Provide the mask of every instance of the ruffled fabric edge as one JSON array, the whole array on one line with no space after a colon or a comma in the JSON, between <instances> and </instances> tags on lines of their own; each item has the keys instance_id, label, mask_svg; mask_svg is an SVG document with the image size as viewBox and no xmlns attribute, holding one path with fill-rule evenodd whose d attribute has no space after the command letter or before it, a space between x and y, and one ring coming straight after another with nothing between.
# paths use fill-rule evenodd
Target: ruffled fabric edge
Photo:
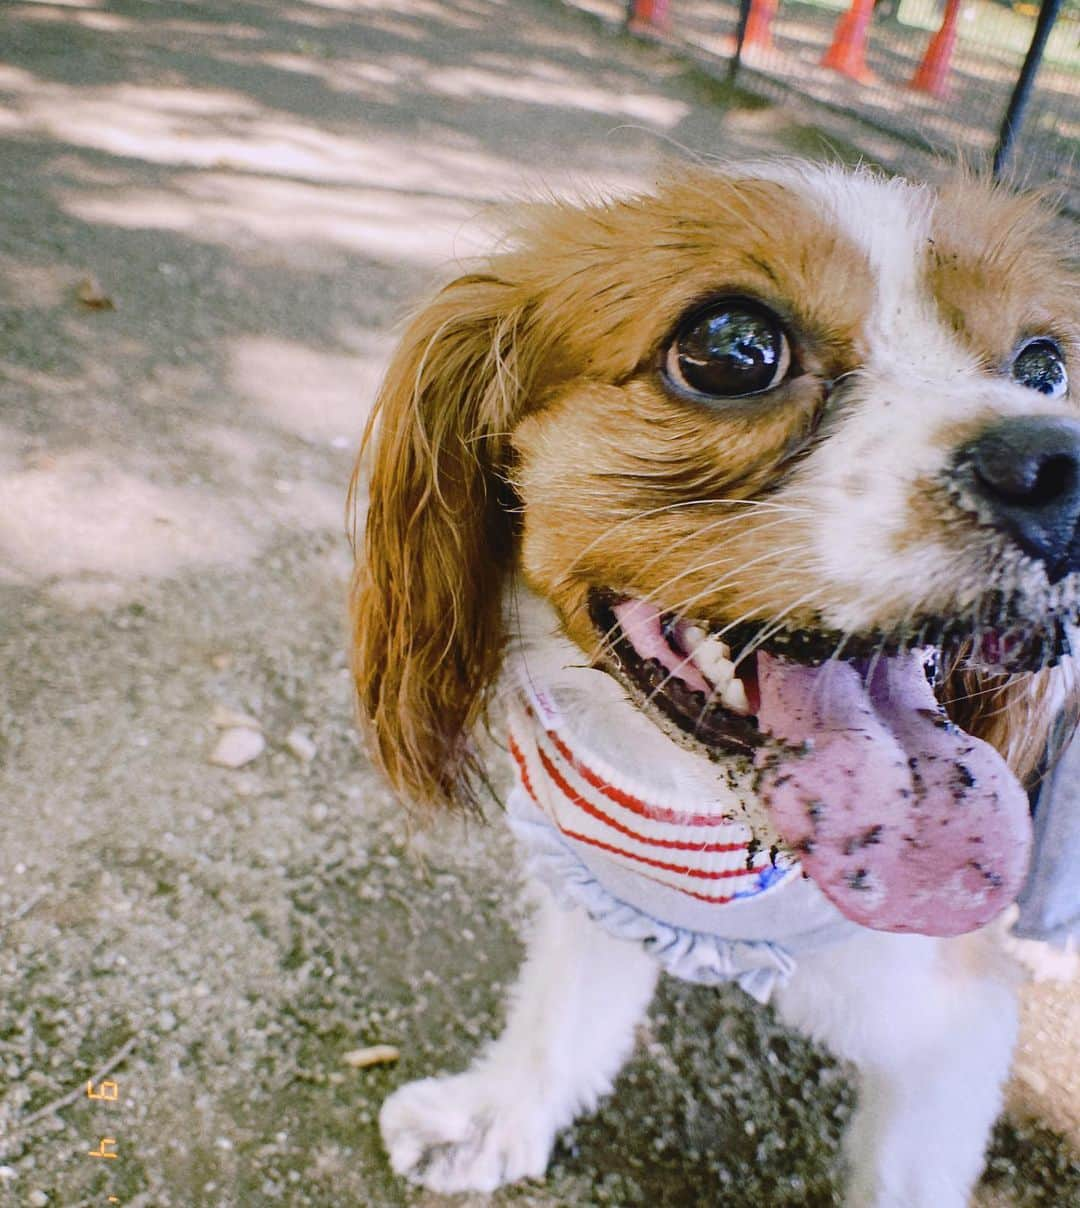
<instances>
[{"instance_id":1,"label":"ruffled fabric edge","mask_svg":"<svg viewBox=\"0 0 1080 1208\"><path fill-rule=\"evenodd\" d=\"M641 944L669 974L684 980L709 985L734 982L759 1003L767 1003L775 990L790 980L797 963L786 950L771 942L730 940L663 923L613 896L572 852L549 824L510 815L506 820L524 848L526 871L547 885L561 905L583 908L592 920L616 937Z\"/></svg>"}]
</instances>

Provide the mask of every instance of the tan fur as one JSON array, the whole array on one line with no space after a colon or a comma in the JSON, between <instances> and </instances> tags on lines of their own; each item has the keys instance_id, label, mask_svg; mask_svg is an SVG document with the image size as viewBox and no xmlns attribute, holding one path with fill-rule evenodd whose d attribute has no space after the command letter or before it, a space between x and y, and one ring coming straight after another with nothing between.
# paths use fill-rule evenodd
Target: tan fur
<instances>
[{"instance_id":1,"label":"tan fur","mask_svg":"<svg viewBox=\"0 0 1080 1208\"><path fill-rule=\"evenodd\" d=\"M656 197L583 207L544 206L528 217L514 249L493 258L487 271L450 284L409 326L387 375L364 445L372 460L369 514L353 590L354 665L360 708L389 779L407 799L444 806L475 799L479 767L469 742L501 665L504 639L501 611L505 586L514 570L557 606L568 634L591 656L600 643L582 608L589 585L655 598L667 609L719 622L744 617L810 624L827 588L796 552L814 517L776 510L791 468L823 433L829 382L858 368L873 284L864 255L797 193L769 180L731 180L695 171L662 186ZM1009 321L1018 332L1064 302L1070 279L1047 263L1045 224L1028 205L997 200L997 243L982 251L962 189L944 192L927 273L948 322L990 362L999 363L1011 346L976 293L1007 288L1020 297ZM803 373L759 403L714 411L671 397L658 381L657 364L666 337L688 305L717 293L750 294L773 306L801 334L795 353ZM957 679L953 712L1006 753L1021 774L1035 767L1050 719L1043 703L1052 674L998 686ZM943 522L937 508L912 517L912 528ZM1029 227L1032 268L1024 267Z\"/></svg>"},{"instance_id":2,"label":"tan fur","mask_svg":"<svg viewBox=\"0 0 1080 1208\"><path fill-rule=\"evenodd\" d=\"M1000 366L1022 339L1034 334L1051 334L1076 355L1080 350L1080 293L1069 270L1074 270L1078 254L1075 226L1065 227L1038 195L1016 195L982 180L963 179L943 188L935 208L932 246L928 266L929 283L943 314L960 337L989 366Z\"/></svg>"},{"instance_id":3,"label":"tan fur","mask_svg":"<svg viewBox=\"0 0 1080 1208\"><path fill-rule=\"evenodd\" d=\"M520 340L527 311L511 287L494 277L475 276L456 281L411 323L390 366L360 453L373 452L365 536L352 587L353 664L362 719L368 723L376 755L394 786L411 799L449 805L462 795L471 799L476 766L467 739L482 714L485 690L498 671L502 651L501 597L512 556L511 524L501 477L506 460L507 434L534 367Z\"/></svg>"},{"instance_id":4,"label":"tan fur","mask_svg":"<svg viewBox=\"0 0 1080 1208\"><path fill-rule=\"evenodd\" d=\"M952 718L965 730L990 743L1000 751L1022 783L1031 784L1038 775L1052 725L1060 708L1075 709L1080 703L1080 696L1072 662L1068 659L1060 668L1029 675L1012 676L994 675L968 670L955 672L946 679L940 693Z\"/></svg>"}]
</instances>

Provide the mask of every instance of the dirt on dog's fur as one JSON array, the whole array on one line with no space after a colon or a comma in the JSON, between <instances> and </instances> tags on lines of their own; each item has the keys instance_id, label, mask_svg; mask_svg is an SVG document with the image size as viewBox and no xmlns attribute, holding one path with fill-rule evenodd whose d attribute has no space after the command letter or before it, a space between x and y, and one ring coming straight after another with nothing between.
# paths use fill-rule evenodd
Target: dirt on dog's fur
<instances>
[{"instance_id":1,"label":"dirt on dog's fur","mask_svg":"<svg viewBox=\"0 0 1080 1208\"><path fill-rule=\"evenodd\" d=\"M0 1205L165 1205L433 1205L391 1177L375 1131L377 1107L389 1089L422 1072L460 1067L498 1024L502 989L517 967L519 910L509 844L499 827L447 827L408 846L404 819L364 760L353 730L343 613L349 560L342 533L344 483L396 318L453 256L473 250L468 234L488 198L585 179L629 186L647 181L664 152L661 136L733 155L820 147L821 135L780 112L715 89L660 52L616 40L554 5L471 2L392 6L102 2L83 6L8 5L0 17L5 102L0 191L0 975ZM614 1099L562 1138L547 1181L500 1193L495 1202L534 1205L831 1204L836 1141L852 1104L843 1071L737 994L667 984ZM1075 989L1035 989L1014 1102L1040 1122L1000 1125L982 1194L989 1205L1080 1202L1080 1171L1064 1130L1078 1140ZM221 709L250 715L267 745L249 765L230 771L207 761L229 718ZM399 1063L354 1069L344 1054L372 1043L399 1046ZM86 1079L115 1081L117 1100L87 1099ZM109 1137L116 1160L89 1156Z\"/></svg>"}]
</instances>

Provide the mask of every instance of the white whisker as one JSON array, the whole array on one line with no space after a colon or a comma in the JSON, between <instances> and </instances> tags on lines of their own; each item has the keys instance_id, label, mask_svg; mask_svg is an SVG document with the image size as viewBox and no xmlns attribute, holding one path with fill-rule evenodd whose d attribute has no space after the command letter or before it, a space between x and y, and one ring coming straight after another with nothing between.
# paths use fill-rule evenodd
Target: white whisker
<instances>
[{"instance_id":1,"label":"white whisker","mask_svg":"<svg viewBox=\"0 0 1080 1208\"><path fill-rule=\"evenodd\" d=\"M742 519L749 511L764 511L781 512L786 515L803 515L810 514L804 509L794 508L769 501L716 499L706 498L688 500L662 505L647 509L625 518L592 539L583 549L578 552L562 573L563 578L567 577L596 546L609 539L626 527L660 515L691 507L741 507L747 510L737 516L716 518L701 528L693 530L667 548L675 548L680 544L726 523ZM580 507L579 510L589 515L595 515L595 508Z\"/></svg>"}]
</instances>

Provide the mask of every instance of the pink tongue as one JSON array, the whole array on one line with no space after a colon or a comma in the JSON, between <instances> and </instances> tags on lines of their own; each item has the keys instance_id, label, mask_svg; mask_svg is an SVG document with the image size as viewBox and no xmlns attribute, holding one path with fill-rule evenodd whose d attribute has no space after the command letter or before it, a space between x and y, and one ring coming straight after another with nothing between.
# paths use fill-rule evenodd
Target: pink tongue
<instances>
[{"instance_id":1,"label":"pink tongue","mask_svg":"<svg viewBox=\"0 0 1080 1208\"><path fill-rule=\"evenodd\" d=\"M758 652L759 726L774 739L757 756L761 794L785 840L802 853L804 868L833 903L850 919L874 929L946 936L963 933L985 924L1017 897L1027 865L1031 834L1027 796L995 749L950 725L923 673L921 656L915 653L880 660L868 685L856 666L835 662L813 669Z\"/></svg>"}]
</instances>

